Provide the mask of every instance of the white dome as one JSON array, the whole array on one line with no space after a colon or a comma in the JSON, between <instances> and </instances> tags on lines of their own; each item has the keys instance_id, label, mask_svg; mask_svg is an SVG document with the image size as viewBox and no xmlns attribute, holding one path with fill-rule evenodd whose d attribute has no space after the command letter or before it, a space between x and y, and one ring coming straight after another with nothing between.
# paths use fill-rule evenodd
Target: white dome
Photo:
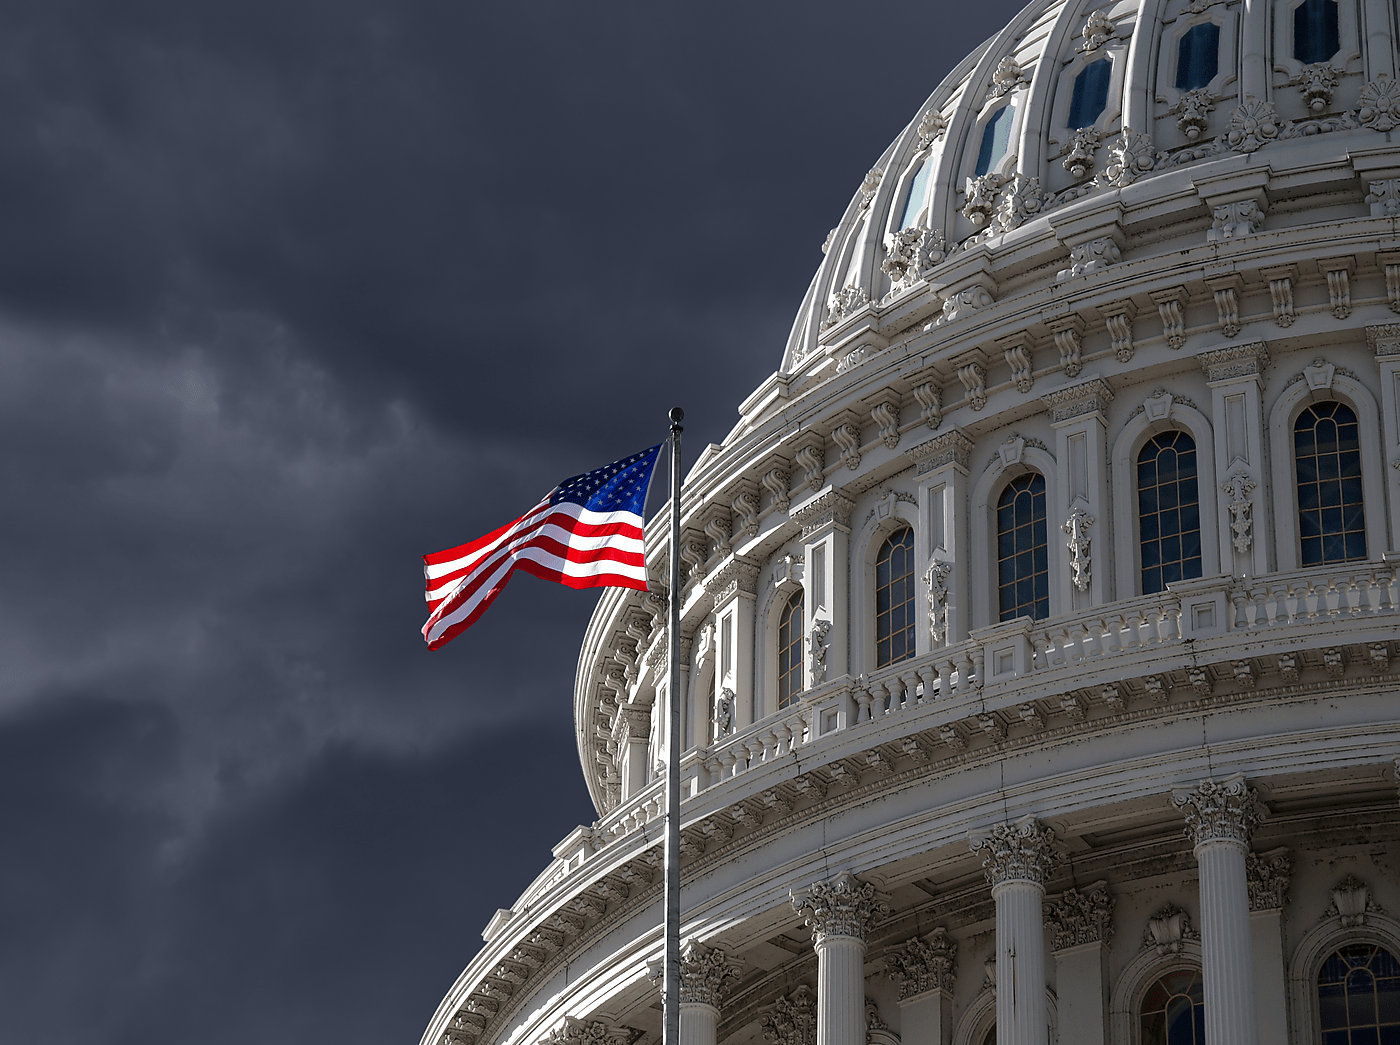
<instances>
[{"instance_id":1,"label":"white dome","mask_svg":"<svg viewBox=\"0 0 1400 1045\"><path fill-rule=\"evenodd\" d=\"M579 754L600 818L564 839L539 880L486 928L487 944L441 1003L424 1045L655 1043L661 1014L644 968L661 953L660 847L668 648L674 640L683 664L683 935L702 942L688 963L689 1045L968 1045L1064 1042L1129 1045L1158 1033L1152 992L1183 999L1215 1045L1311 1045L1336 1016L1317 992L1357 954L1400 956L1397 795L1400 760L1400 320L1400 101L1390 0L1166 0L1141 5L1033 4L953 72L881 158L832 234L778 370L743 402L735 430L699 456L683 487L681 634L666 635L667 522L653 519L646 542L654 594L607 590L584 636L574 692Z\"/></svg>"}]
</instances>

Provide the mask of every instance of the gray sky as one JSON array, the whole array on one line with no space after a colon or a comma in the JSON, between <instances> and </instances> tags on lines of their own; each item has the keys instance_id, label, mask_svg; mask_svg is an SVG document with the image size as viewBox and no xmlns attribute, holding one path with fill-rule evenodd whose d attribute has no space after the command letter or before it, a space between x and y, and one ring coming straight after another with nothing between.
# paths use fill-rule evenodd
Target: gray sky
<instances>
[{"instance_id":1,"label":"gray sky","mask_svg":"<svg viewBox=\"0 0 1400 1045\"><path fill-rule=\"evenodd\" d=\"M0 8L0 465L4 478L0 611L0 1041L129 1045L416 1042L440 997L476 950L489 913L516 899L569 828L593 819L571 735L576 650L596 597L519 575L478 625L436 654L423 650L420 554L469 540L520 514L559 480L661 441L670 405L687 408L687 460L733 426L737 403L774 369L825 238L879 154L955 62L1013 15L1011 3L449 3L414 0L132 0L10 0Z\"/></svg>"}]
</instances>

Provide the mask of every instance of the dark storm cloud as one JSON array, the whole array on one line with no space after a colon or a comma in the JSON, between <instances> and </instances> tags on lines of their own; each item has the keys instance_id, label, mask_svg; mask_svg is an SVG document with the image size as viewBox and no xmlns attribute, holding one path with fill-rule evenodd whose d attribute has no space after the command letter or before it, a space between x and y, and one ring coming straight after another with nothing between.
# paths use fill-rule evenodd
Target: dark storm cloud
<instances>
[{"instance_id":1,"label":"dark storm cloud","mask_svg":"<svg viewBox=\"0 0 1400 1045\"><path fill-rule=\"evenodd\" d=\"M370 0L102 4L45 0L0 9L0 537L0 816L6 855L0 866L0 1042L293 1042L327 1031L348 1042L416 1039L443 991L475 951L489 912L514 900L572 824L591 819L569 728L574 663L593 597L520 576L477 627L437 654L422 651L415 555L472 538L522 511L558 480L659 441L670 404L687 407L687 459L731 428L737 403L774 368L825 238L875 159L949 68L1013 13L1005 4L958 12L925 4L471 5Z\"/></svg>"}]
</instances>

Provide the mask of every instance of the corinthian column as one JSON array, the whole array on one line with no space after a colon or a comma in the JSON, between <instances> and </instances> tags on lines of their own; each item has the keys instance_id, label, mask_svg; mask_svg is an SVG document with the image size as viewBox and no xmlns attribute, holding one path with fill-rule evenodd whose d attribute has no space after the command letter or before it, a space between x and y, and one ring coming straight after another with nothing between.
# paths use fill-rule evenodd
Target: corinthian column
<instances>
[{"instance_id":1,"label":"corinthian column","mask_svg":"<svg viewBox=\"0 0 1400 1045\"><path fill-rule=\"evenodd\" d=\"M742 959L731 958L718 949L705 947L693 940L686 940L682 946L679 973L680 995L680 1045L716 1045L720 995L729 981L740 977ZM662 962L658 960L650 964L649 976L660 988L663 978Z\"/></svg>"},{"instance_id":2,"label":"corinthian column","mask_svg":"<svg viewBox=\"0 0 1400 1045\"><path fill-rule=\"evenodd\" d=\"M791 901L796 912L806 915L806 923L814 932L814 944L818 960L818 1003L816 1045L864 1045L866 1037L864 974L867 932L877 916L888 912L888 905L876 900L874 886L860 881L847 872L828 881L816 883L802 893L792 892Z\"/></svg>"},{"instance_id":3,"label":"corinthian column","mask_svg":"<svg viewBox=\"0 0 1400 1045\"><path fill-rule=\"evenodd\" d=\"M1194 789L1172 793L1172 804L1183 812L1199 866L1201 939L1203 959L1205 1039L1213 1045L1259 1045L1246 859L1250 837L1260 818L1256 792L1248 787L1243 776L1238 774L1217 782L1208 778Z\"/></svg>"},{"instance_id":4,"label":"corinthian column","mask_svg":"<svg viewBox=\"0 0 1400 1045\"><path fill-rule=\"evenodd\" d=\"M997 985L996 1002L998 1045L1045 1045L1047 1030L1045 943L1042 912L1045 879L1056 861L1053 830L1041 826L1032 815L970 836L969 843L974 852L983 853L983 866L995 904Z\"/></svg>"}]
</instances>

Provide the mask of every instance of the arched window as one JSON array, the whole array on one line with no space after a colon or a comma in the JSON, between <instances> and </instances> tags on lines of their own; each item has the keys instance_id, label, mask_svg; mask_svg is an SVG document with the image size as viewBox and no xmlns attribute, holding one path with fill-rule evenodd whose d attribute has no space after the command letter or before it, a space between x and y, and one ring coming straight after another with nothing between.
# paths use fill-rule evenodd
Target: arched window
<instances>
[{"instance_id":1,"label":"arched window","mask_svg":"<svg viewBox=\"0 0 1400 1045\"><path fill-rule=\"evenodd\" d=\"M996 167L1006 155L1009 148L1011 127L1013 122L1013 104L1005 104L988 121L984 128L975 171L976 176L985 175Z\"/></svg>"},{"instance_id":2,"label":"arched window","mask_svg":"<svg viewBox=\"0 0 1400 1045\"><path fill-rule=\"evenodd\" d=\"M1140 539L1142 592L1148 594L1165 590L1168 585L1184 579L1203 576L1197 474L1196 447L1191 435L1174 429L1155 436L1144 445L1137 458L1138 508Z\"/></svg>"},{"instance_id":3,"label":"arched window","mask_svg":"<svg viewBox=\"0 0 1400 1045\"><path fill-rule=\"evenodd\" d=\"M1205 1045L1204 1027L1203 986L1201 971L1193 969L1182 969L1167 973L1152 984L1144 996L1140 1008L1140 1045Z\"/></svg>"},{"instance_id":4,"label":"arched window","mask_svg":"<svg viewBox=\"0 0 1400 1045\"><path fill-rule=\"evenodd\" d=\"M1048 547L1046 521L1046 487L1044 478L1039 473L1031 473L1012 480L1001 493L997 506L999 619L1003 621L1026 615L1038 620L1048 616Z\"/></svg>"},{"instance_id":5,"label":"arched window","mask_svg":"<svg viewBox=\"0 0 1400 1045\"><path fill-rule=\"evenodd\" d=\"M876 627L877 667L884 667L912 657L915 651L914 572L914 542L912 529L905 528L888 538L881 547L876 563Z\"/></svg>"},{"instance_id":6,"label":"arched window","mask_svg":"<svg viewBox=\"0 0 1400 1045\"><path fill-rule=\"evenodd\" d=\"M1323 965L1318 976L1318 1006L1323 1045L1394 1045L1400 1041L1400 964L1392 954L1375 944L1360 943L1343 947L1331 955Z\"/></svg>"},{"instance_id":7,"label":"arched window","mask_svg":"<svg viewBox=\"0 0 1400 1045\"><path fill-rule=\"evenodd\" d=\"M1090 126L1101 115L1106 107L1112 67L1108 59L1100 59L1086 66L1075 78L1071 100L1069 123L1071 130Z\"/></svg>"},{"instance_id":8,"label":"arched window","mask_svg":"<svg viewBox=\"0 0 1400 1045\"><path fill-rule=\"evenodd\" d=\"M1340 401L1323 401L1306 407L1294 423L1294 436L1301 560L1304 566L1363 560L1367 558L1358 421L1352 408Z\"/></svg>"},{"instance_id":9,"label":"arched window","mask_svg":"<svg viewBox=\"0 0 1400 1045\"><path fill-rule=\"evenodd\" d=\"M921 159L919 168L911 182L905 208L900 227L901 232L914 224L923 205L929 175L933 165L930 158Z\"/></svg>"},{"instance_id":10,"label":"arched window","mask_svg":"<svg viewBox=\"0 0 1400 1045\"><path fill-rule=\"evenodd\" d=\"M804 607L804 592L800 589L792 595L784 607L780 618L778 632L778 708L786 708L803 688L803 657L802 642Z\"/></svg>"},{"instance_id":11,"label":"arched window","mask_svg":"<svg viewBox=\"0 0 1400 1045\"><path fill-rule=\"evenodd\" d=\"M1305 0L1294 9L1294 58L1305 64L1315 64L1325 62L1334 56L1340 47L1339 36L1338 7L1335 0Z\"/></svg>"},{"instance_id":12,"label":"arched window","mask_svg":"<svg viewBox=\"0 0 1400 1045\"><path fill-rule=\"evenodd\" d=\"M1179 40L1176 85L1177 90L1188 91L1206 86L1218 73L1220 26L1207 22L1191 27Z\"/></svg>"}]
</instances>

